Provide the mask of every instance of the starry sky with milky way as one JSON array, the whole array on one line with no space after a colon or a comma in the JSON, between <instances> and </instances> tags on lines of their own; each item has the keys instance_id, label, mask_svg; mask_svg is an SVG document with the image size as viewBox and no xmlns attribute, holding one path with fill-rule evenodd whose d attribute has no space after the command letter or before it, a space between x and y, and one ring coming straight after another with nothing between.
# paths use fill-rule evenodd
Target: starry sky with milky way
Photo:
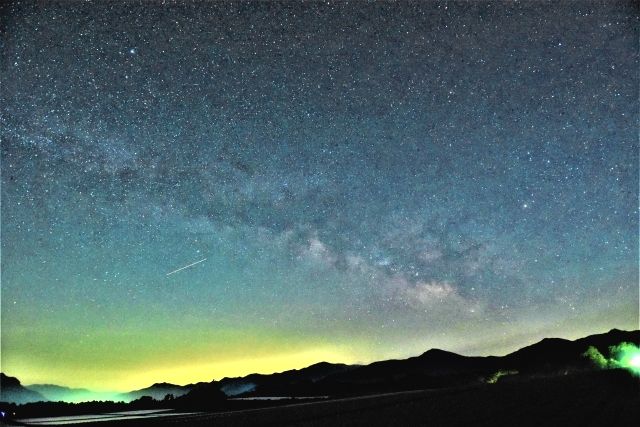
<instances>
[{"instance_id":1,"label":"starry sky with milky way","mask_svg":"<svg viewBox=\"0 0 640 427\"><path fill-rule=\"evenodd\" d=\"M470 355L503 354L547 336L573 338L614 328L638 328L638 8L635 2L249 2L76 2L8 2L1 10L2 262L2 370L26 383L47 383L115 390L137 389L156 381L184 383L249 373L299 368L321 360L352 363L415 355L434 347Z\"/></svg>"}]
</instances>

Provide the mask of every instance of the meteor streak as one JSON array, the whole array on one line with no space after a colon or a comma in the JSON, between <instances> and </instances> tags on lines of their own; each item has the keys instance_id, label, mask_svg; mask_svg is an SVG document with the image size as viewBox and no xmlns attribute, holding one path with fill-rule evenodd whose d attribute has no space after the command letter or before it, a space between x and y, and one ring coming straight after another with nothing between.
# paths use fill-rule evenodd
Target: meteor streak
<instances>
[{"instance_id":1,"label":"meteor streak","mask_svg":"<svg viewBox=\"0 0 640 427\"><path fill-rule=\"evenodd\" d=\"M167 276L171 275L185 269L200 263L206 260L208 258L204 258L204 259L197 261L182 267L168 273L165 275Z\"/></svg>"}]
</instances>

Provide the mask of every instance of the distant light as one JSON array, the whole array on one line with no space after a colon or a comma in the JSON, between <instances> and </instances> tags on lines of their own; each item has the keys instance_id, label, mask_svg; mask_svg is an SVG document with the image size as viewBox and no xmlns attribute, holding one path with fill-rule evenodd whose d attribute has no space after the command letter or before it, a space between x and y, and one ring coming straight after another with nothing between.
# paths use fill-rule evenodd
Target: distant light
<instances>
[{"instance_id":1,"label":"distant light","mask_svg":"<svg viewBox=\"0 0 640 427\"><path fill-rule=\"evenodd\" d=\"M640 376L640 348L635 344L627 342L623 342L616 346L611 347L610 349L612 356L608 367L623 368L627 369L635 375Z\"/></svg>"},{"instance_id":2,"label":"distant light","mask_svg":"<svg viewBox=\"0 0 640 427\"><path fill-rule=\"evenodd\" d=\"M137 51L133 48L132 47L129 51L130 54L135 54L136 52Z\"/></svg>"}]
</instances>

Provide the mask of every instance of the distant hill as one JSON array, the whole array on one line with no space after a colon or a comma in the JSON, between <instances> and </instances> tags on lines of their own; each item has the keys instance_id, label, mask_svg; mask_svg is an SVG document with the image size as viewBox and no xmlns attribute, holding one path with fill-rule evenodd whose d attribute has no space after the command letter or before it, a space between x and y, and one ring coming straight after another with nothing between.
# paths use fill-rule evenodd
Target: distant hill
<instances>
[{"instance_id":1,"label":"distant hill","mask_svg":"<svg viewBox=\"0 0 640 427\"><path fill-rule=\"evenodd\" d=\"M603 354L607 354L609 347L625 342L640 344L640 331L622 331L615 328L606 333L592 335L572 341L558 338L546 338L535 344L522 348L499 359L503 367L518 370L522 373L536 373L566 370L585 369L591 367L591 362L581 355L591 346L596 348Z\"/></svg>"},{"instance_id":2,"label":"distant hill","mask_svg":"<svg viewBox=\"0 0 640 427\"><path fill-rule=\"evenodd\" d=\"M175 398L186 394L196 385L190 385L182 386L164 382L162 383L156 383L148 387L142 389L120 394L118 398L124 401L130 401L138 399L144 396L149 396L157 400L162 400L168 395L173 395Z\"/></svg>"},{"instance_id":3,"label":"distant hill","mask_svg":"<svg viewBox=\"0 0 640 427\"><path fill-rule=\"evenodd\" d=\"M42 394L29 389L21 385L20 381L17 378L8 376L3 373L0 373L0 401L4 402L23 403L48 401Z\"/></svg>"},{"instance_id":4,"label":"distant hill","mask_svg":"<svg viewBox=\"0 0 640 427\"><path fill-rule=\"evenodd\" d=\"M606 333L593 335L573 341L555 338L548 338L502 357L468 357L437 349L430 350L419 356L401 360L388 360L374 363L341 373L331 375L321 381L314 387L318 394L356 394L403 390L439 388L486 382L505 376L520 375L518 376L547 375L594 369L592 362L583 355L590 346L596 347L602 354L607 354L610 346L618 345L622 342L640 343L640 331L622 331L614 329Z\"/></svg>"},{"instance_id":5,"label":"distant hill","mask_svg":"<svg viewBox=\"0 0 640 427\"><path fill-rule=\"evenodd\" d=\"M313 384L331 375L344 373L359 367L359 365L333 364L326 362L322 362L297 370L290 370L279 373L269 374L251 374L244 377L236 378L224 378L218 382L220 388L227 396L248 395L279 395L290 396L292 390L296 390L298 395L313 394Z\"/></svg>"},{"instance_id":6,"label":"distant hill","mask_svg":"<svg viewBox=\"0 0 640 427\"><path fill-rule=\"evenodd\" d=\"M46 398L47 400L56 402L61 401L74 403L96 401L116 400L117 394L108 392L98 392L86 389L78 388L71 388L63 386L48 384L33 384L24 387L30 390L37 392Z\"/></svg>"}]
</instances>

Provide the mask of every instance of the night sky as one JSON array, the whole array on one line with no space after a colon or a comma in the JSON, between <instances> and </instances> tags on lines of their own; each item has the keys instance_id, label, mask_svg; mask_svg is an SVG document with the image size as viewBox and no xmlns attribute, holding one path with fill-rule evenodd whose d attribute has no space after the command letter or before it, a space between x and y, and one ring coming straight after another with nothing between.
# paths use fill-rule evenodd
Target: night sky
<instances>
[{"instance_id":1,"label":"night sky","mask_svg":"<svg viewBox=\"0 0 640 427\"><path fill-rule=\"evenodd\" d=\"M160 381L180 383L302 367L321 360L353 363L416 355L434 346L468 355L503 354L547 336L572 338L616 328L638 329L638 3L555 2L481 3L389 2L255 3L65 2L11 3L1 8L2 266L2 370L26 383L49 383L126 391Z\"/></svg>"}]
</instances>

